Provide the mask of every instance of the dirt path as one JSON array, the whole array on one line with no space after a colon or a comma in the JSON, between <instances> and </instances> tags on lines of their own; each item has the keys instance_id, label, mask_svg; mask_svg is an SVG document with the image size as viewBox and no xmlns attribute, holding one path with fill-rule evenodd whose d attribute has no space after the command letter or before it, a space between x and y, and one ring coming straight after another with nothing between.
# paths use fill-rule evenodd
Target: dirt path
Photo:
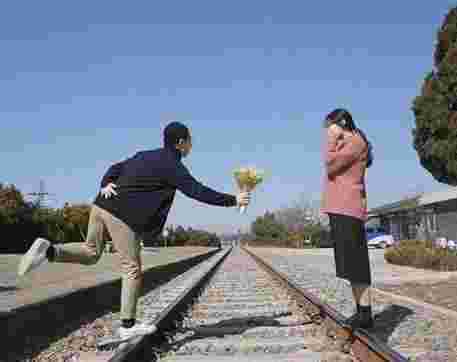
<instances>
[{"instance_id":1,"label":"dirt path","mask_svg":"<svg viewBox=\"0 0 457 362\"><path fill-rule=\"evenodd\" d=\"M431 304L450 309L457 312L457 278L454 277L443 281L427 281L419 283L417 282L408 282L397 285L384 285L378 286L378 289L392 293L407 296Z\"/></svg>"}]
</instances>

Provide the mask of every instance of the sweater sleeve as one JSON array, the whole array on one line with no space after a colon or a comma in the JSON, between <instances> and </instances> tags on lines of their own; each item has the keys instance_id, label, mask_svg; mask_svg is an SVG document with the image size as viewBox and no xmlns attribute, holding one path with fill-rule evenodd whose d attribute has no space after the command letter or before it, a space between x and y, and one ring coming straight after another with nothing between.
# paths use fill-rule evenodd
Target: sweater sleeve
<instances>
[{"instance_id":1,"label":"sweater sleeve","mask_svg":"<svg viewBox=\"0 0 457 362\"><path fill-rule=\"evenodd\" d=\"M347 143L346 143L344 147L340 149L336 149L335 147L331 145L331 140L328 144L327 155L326 159L327 173L329 177L333 177L345 168L353 164L363 153L366 149L364 142L361 142L358 138L354 138L354 139Z\"/></svg>"},{"instance_id":2,"label":"sweater sleeve","mask_svg":"<svg viewBox=\"0 0 457 362\"><path fill-rule=\"evenodd\" d=\"M236 206L237 202L236 197L233 195L218 192L210 188L205 186L199 182L193 177L185 166L179 161L176 168L171 172L168 180L171 185L187 196L198 201L211 205L218 206L231 207Z\"/></svg>"}]
</instances>

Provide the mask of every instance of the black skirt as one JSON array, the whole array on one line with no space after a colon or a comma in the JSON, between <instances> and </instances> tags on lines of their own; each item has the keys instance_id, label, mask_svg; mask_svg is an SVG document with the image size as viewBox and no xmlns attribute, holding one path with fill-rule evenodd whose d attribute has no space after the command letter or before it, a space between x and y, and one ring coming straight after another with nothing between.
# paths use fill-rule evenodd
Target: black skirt
<instances>
[{"instance_id":1,"label":"black skirt","mask_svg":"<svg viewBox=\"0 0 457 362\"><path fill-rule=\"evenodd\" d=\"M369 258L367 242L365 232L364 224L362 220L352 217L344 215L329 214L331 239L333 243L336 272L337 277L348 280L353 283L360 284L371 285L371 275Z\"/></svg>"}]
</instances>

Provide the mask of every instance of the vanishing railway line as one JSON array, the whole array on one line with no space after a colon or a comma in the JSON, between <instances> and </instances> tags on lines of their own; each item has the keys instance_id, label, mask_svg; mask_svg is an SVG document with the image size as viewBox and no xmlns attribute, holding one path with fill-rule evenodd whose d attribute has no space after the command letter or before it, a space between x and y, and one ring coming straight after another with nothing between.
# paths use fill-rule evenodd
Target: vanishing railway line
<instances>
[{"instance_id":1,"label":"vanishing railway line","mask_svg":"<svg viewBox=\"0 0 457 362\"><path fill-rule=\"evenodd\" d=\"M145 319L158 326L158 330L154 335L138 338L118 346L111 340L102 341L98 347L102 349L116 349L110 362L131 361L233 361L244 362L291 361L408 361L408 359L392 350L384 343L369 335L366 331L358 330L353 333L345 327L343 316L291 282L282 274L253 254L243 249L236 248L223 250L162 286L150 296L145 296Z\"/></svg>"}]
</instances>

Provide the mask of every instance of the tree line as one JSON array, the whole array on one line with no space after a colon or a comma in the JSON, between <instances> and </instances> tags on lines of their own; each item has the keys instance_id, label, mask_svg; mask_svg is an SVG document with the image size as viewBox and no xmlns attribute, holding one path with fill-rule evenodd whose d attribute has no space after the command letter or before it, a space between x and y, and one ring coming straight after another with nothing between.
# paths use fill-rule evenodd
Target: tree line
<instances>
[{"instance_id":1,"label":"tree line","mask_svg":"<svg viewBox=\"0 0 457 362\"><path fill-rule=\"evenodd\" d=\"M43 237L55 243L64 243L81 242L85 240L90 215L91 205L86 203L71 204L67 203L61 208L52 208L46 207L37 202L26 201L20 190L14 185L0 184L0 230L3 236L0 245L0 253L22 253L26 251L37 237ZM288 247L302 247L307 246L322 247L329 246L329 238L327 225L318 212L318 208L308 203L302 200L273 212L267 211L264 215L257 217L251 225L251 230L247 233L234 233L229 240L241 240L257 246ZM146 246L200 246L219 247L222 239L216 234L207 231L179 226L167 226L167 236L151 237L144 235L138 235L139 240ZM105 229L105 239L109 245L111 238Z\"/></svg>"},{"instance_id":2,"label":"tree line","mask_svg":"<svg viewBox=\"0 0 457 362\"><path fill-rule=\"evenodd\" d=\"M221 242L221 241L217 234L213 233L203 230L195 229L191 227L185 228L179 225L180 226L170 226L166 228L167 234L166 238L163 235L155 240L152 240L152 245L179 246L198 246L219 247ZM145 241L145 245L148 243Z\"/></svg>"},{"instance_id":3,"label":"tree line","mask_svg":"<svg viewBox=\"0 0 457 362\"><path fill-rule=\"evenodd\" d=\"M0 230L3 236L0 245L0 252L5 253L22 253L26 251L37 237L43 237L52 241L67 242L77 242L81 241L86 231L89 217L90 206L86 204L81 204L69 206L67 203L63 208L57 209L44 207L38 202L30 202L26 201L23 195L15 185L7 185L0 183Z\"/></svg>"},{"instance_id":4,"label":"tree line","mask_svg":"<svg viewBox=\"0 0 457 362\"><path fill-rule=\"evenodd\" d=\"M299 199L290 206L283 207L276 211L271 212L267 211L264 215L257 217L251 225L251 231L249 236L245 238L249 245L256 246L287 247L291 248L314 247L327 247L331 246L329 235L328 221L324 216L320 214L318 206L306 201L306 198L302 195Z\"/></svg>"},{"instance_id":5,"label":"tree line","mask_svg":"<svg viewBox=\"0 0 457 362\"><path fill-rule=\"evenodd\" d=\"M24 253L37 237L42 237L54 242L62 243L81 242L85 240L90 215L91 205L86 203L71 204L67 203L61 208L51 208L43 206L37 201L31 202L26 200L20 190L14 185L8 185L0 183L0 230L2 237L0 244L0 253ZM203 230L197 230L190 228L185 229L181 226L168 228L169 235L165 240L162 236L153 239L143 235L137 236L146 246L219 246L220 240L217 235ZM105 239L109 245L111 240L109 233L105 229Z\"/></svg>"}]
</instances>

